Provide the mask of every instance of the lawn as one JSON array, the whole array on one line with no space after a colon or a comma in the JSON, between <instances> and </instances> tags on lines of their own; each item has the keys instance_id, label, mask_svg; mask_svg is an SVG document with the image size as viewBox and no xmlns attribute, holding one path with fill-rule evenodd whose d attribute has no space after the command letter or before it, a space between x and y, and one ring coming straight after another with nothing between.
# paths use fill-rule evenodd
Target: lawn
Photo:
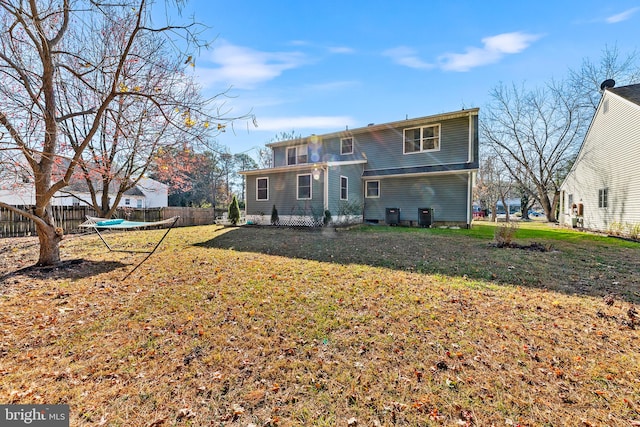
<instances>
[{"instance_id":1,"label":"lawn","mask_svg":"<svg viewBox=\"0 0 640 427\"><path fill-rule=\"evenodd\" d=\"M143 255L106 251L95 235L68 237L61 250L65 261L59 268L25 268L37 260L37 242L34 238L0 240L0 403L65 403L71 406L71 426L349 426L491 426L640 426L640 244L562 229L522 225L515 240L524 246L534 242L547 251L498 248L491 244L495 225L483 224L467 230L372 227L318 231L252 227L224 228L211 226L174 229L153 256L126 280L122 280ZM109 234L113 246L139 249L152 244L160 231Z\"/></svg>"}]
</instances>

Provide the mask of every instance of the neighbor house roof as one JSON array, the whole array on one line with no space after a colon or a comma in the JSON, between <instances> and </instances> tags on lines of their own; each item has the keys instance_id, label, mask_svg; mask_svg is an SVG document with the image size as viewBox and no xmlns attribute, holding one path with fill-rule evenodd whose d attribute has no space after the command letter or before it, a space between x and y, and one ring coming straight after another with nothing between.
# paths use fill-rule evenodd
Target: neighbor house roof
<instances>
[{"instance_id":1,"label":"neighbor house roof","mask_svg":"<svg viewBox=\"0 0 640 427\"><path fill-rule=\"evenodd\" d=\"M635 84L631 85L624 86L611 88L607 90L627 100L636 104L640 105L640 84Z\"/></svg>"},{"instance_id":2,"label":"neighbor house roof","mask_svg":"<svg viewBox=\"0 0 640 427\"><path fill-rule=\"evenodd\" d=\"M89 193L89 189L88 185L86 181L82 179L78 179L73 181L66 187L61 191L67 193ZM123 192L124 195L139 196L144 196L144 193L138 188L135 186ZM109 193L115 193L118 191L119 183L120 182L112 181L109 184ZM102 192L102 186L100 182L97 181L93 183L96 192Z\"/></svg>"}]
</instances>

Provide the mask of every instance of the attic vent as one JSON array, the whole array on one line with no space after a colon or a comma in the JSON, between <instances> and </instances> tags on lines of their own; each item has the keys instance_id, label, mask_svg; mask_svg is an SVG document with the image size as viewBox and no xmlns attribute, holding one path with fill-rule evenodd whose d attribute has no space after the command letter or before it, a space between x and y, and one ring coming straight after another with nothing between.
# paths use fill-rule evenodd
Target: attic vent
<instances>
[{"instance_id":1,"label":"attic vent","mask_svg":"<svg viewBox=\"0 0 640 427\"><path fill-rule=\"evenodd\" d=\"M612 79L607 79L601 83L600 88L603 92L605 89L609 89L614 87L615 85L615 81Z\"/></svg>"}]
</instances>

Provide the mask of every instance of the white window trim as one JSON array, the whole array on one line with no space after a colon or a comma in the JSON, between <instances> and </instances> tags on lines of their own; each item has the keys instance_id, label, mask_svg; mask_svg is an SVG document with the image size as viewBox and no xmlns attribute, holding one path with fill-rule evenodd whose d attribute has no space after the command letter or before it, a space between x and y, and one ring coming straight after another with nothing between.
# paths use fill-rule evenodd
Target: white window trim
<instances>
[{"instance_id":1,"label":"white window trim","mask_svg":"<svg viewBox=\"0 0 640 427\"><path fill-rule=\"evenodd\" d=\"M299 200L312 200L313 198L313 178L311 173L306 173L308 174L297 174L296 177L296 199ZM307 198L300 198L299 188L299 178L303 176L308 176L309 178L309 197Z\"/></svg>"},{"instance_id":2,"label":"white window trim","mask_svg":"<svg viewBox=\"0 0 640 427\"><path fill-rule=\"evenodd\" d=\"M598 194L598 207L601 209L607 209L609 205L609 194L608 187L603 188L599 189Z\"/></svg>"},{"instance_id":3,"label":"white window trim","mask_svg":"<svg viewBox=\"0 0 640 427\"><path fill-rule=\"evenodd\" d=\"M403 129L403 133L402 146L404 155L416 154L420 153L440 151L441 147L441 127L440 123L435 123L437 124L432 124ZM416 151L406 152L406 131L413 130L416 129L420 129L420 150ZM422 135L423 135L423 129L431 127L437 127L437 137L438 143L437 148L433 149L424 149L423 146L424 139Z\"/></svg>"},{"instance_id":4,"label":"white window trim","mask_svg":"<svg viewBox=\"0 0 640 427\"><path fill-rule=\"evenodd\" d=\"M340 154L342 155L346 155L353 154L354 150L354 141L353 137L346 137L340 139ZM342 146L343 141L347 140L350 139L351 141L351 151L348 152L344 151L343 153L343 144Z\"/></svg>"},{"instance_id":5,"label":"white window trim","mask_svg":"<svg viewBox=\"0 0 640 427\"><path fill-rule=\"evenodd\" d=\"M340 200L347 201L348 201L348 197L349 191L348 192L349 187L348 182L348 177L346 176L340 176ZM346 181L346 196L344 199L342 196L342 188L343 190L342 184L342 180L345 179Z\"/></svg>"},{"instance_id":6,"label":"white window trim","mask_svg":"<svg viewBox=\"0 0 640 427\"><path fill-rule=\"evenodd\" d=\"M380 186L380 180L368 180L370 181L365 181L365 198L380 198L381 189ZM368 187L369 183L374 183L375 181L378 185L378 191L376 196L369 196Z\"/></svg>"},{"instance_id":7,"label":"white window trim","mask_svg":"<svg viewBox=\"0 0 640 427\"><path fill-rule=\"evenodd\" d=\"M307 164L308 162L308 145L299 145L297 146L287 147L286 150L286 164L289 166L300 164ZM295 163L289 163L289 150L295 150ZM304 152L304 154L307 158L305 162L300 162L299 160L300 154L298 153L303 152Z\"/></svg>"},{"instance_id":8,"label":"white window trim","mask_svg":"<svg viewBox=\"0 0 640 427\"><path fill-rule=\"evenodd\" d=\"M257 177L256 180L256 201L269 201L269 177ZM260 199L259 196L259 187L258 182L261 180L266 180L267 186L266 184L267 195L266 199Z\"/></svg>"}]
</instances>

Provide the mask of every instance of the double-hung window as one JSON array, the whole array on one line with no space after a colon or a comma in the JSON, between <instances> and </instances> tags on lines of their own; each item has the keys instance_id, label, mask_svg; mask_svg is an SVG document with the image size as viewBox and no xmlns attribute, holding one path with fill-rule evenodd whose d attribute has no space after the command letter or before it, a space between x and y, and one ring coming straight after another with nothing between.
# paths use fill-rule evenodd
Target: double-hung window
<instances>
[{"instance_id":1,"label":"double-hung window","mask_svg":"<svg viewBox=\"0 0 640 427\"><path fill-rule=\"evenodd\" d=\"M429 151L436 151L440 150L440 127L439 123L434 125L405 129L404 128L403 149L404 154L408 154Z\"/></svg>"},{"instance_id":2,"label":"double-hung window","mask_svg":"<svg viewBox=\"0 0 640 427\"><path fill-rule=\"evenodd\" d=\"M297 176L297 200L308 200L312 199L312 178L311 174L302 174Z\"/></svg>"},{"instance_id":3,"label":"double-hung window","mask_svg":"<svg viewBox=\"0 0 640 427\"><path fill-rule=\"evenodd\" d=\"M344 176L340 176L340 200L348 200L348 177Z\"/></svg>"},{"instance_id":4,"label":"double-hung window","mask_svg":"<svg viewBox=\"0 0 640 427\"><path fill-rule=\"evenodd\" d=\"M307 145L302 145L300 146L288 147L286 152L287 156L287 165L303 164L308 162L308 150Z\"/></svg>"},{"instance_id":5,"label":"double-hung window","mask_svg":"<svg viewBox=\"0 0 640 427\"><path fill-rule=\"evenodd\" d=\"M352 136L347 138L342 138L340 142L341 155L352 154L353 152L353 140Z\"/></svg>"},{"instance_id":6,"label":"double-hung window","mask_svg":"<svg viewBox=\"0 0 640 427\"><path fill-rule=\"evenodd\" d=\"M608 188L604 188L599 190L598 199L598 207L601 208L607 208L608 206Z\"/></svg>"},{"instance_id":7,"label":"double-hung window","mask_svg":"<svg viewBox=\"0 0 640 427\"><path fill-rule=\"evenodd\" d=\"M366 181L365 184L365 197L368 198L379 198L380 196L380 181L376 180L377 181Z\"/></svg>"},{"instance_id":8,"label":"double-hung window","mask_svg":"<svg viewBox=\"0 0 640 427\"><path fill-rule=\"evenodd\" d=\"M256 178L256 201L267 201L269 198L268 192L269 182L269 177Z\"/></svg>"}]
</instances>

